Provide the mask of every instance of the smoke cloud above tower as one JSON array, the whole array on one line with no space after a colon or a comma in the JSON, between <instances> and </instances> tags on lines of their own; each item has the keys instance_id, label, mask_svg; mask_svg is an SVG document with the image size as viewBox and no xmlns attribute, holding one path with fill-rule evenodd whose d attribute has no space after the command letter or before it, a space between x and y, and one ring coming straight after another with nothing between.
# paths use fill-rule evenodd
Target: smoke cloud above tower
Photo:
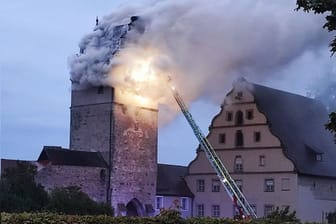
<instances>
[{"instance_id":1,"label":"smoke cloud above tower","mask_svg":"<svg viewBox=\"0 0 336 224\"><path fill-rule=\"evenodd\" d=\"M73 88L85 88L89 86L109 85L114 86L125 85L125 81L131 83L130 79L120 79L117 74L120 70L120 65L129 63L133 53L141 57L150 57L151 68L157 73L163 72L170 73L177 86L182 92L189 103L201 97L208 97L214 99L223 98L223 86L229 86L237 76L251 77L255 80L278 78L274 76L282 74L280 71L307 52L317 53L320 49L328 45L331 36L321 28L323 24L323 17L295 11L295 0L270 1L266 0L247 1L243 0L226 0L222 1L208 0L188 0L184 1L170 0L162 1L147 1L140 4L132 3L118 9L101 19L93 32L85 36L79 44L83 54L75 55L69 58L70 71ZM145 25L138 30L126 32L131 24L130 18L135 15L139 17ZM152 90L152 95L164 102L166 93L162 89L159 84ZM125 45L120 53L116 53L119 44ZM149 50L154 55L146 55ZM159 89L158 94L153 90Z\"/></svg>"}]
</instances>

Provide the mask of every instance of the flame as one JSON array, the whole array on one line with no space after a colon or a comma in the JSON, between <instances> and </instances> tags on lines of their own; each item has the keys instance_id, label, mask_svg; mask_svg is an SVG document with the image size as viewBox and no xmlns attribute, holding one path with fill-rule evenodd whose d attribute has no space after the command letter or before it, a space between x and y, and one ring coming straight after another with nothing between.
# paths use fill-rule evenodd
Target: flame
<instances>
[{"instance_id":1,"label":"flame","mask_svg":"<svg viewBox=\"0 0 336 224\"><path fill-rule=\"evenodd\" d=\"M118 56L121 63L113 68L110 75L111 85L114 86L117 91L116 98L120 102L143 107L157 108L162 98L166 95L164 86L167 86L167 77L156 65L158 55L158 51L151 49L129 49L125 48Z\"/></svg>"}]
</instances>

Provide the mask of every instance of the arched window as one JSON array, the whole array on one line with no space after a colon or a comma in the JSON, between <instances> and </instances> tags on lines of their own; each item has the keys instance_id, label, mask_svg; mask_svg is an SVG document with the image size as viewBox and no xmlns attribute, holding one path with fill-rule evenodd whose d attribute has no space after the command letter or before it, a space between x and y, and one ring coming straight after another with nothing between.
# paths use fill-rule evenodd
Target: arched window
<instances>
[{"instance_id":1,"label":"arched window","mask_svg":"<svg viewBox=\"0 0 336 224\"><path fill-rule=\"evenodd\" d=\"M238 125L242 125L243 123L243 112L239 110L239 111L236 112L235 117L235 124Z\"/></svg>"},{"instance_id":2,"label":"arched window","mask_svg":"<svg viewBox=\"0 0 336 224\"><path fill-rule=\"evenodd\" d=\"M237 130L236 132L235 139L235 143L236 147L243 146L244 141L243 140L243 134L241 130Z\"/></svg>"}]
</instances>

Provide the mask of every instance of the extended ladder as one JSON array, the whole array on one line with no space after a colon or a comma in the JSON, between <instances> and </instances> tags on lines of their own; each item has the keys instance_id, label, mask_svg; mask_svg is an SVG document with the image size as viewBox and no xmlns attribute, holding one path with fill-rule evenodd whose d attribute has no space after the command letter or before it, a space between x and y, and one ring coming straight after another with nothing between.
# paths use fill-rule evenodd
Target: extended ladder
<instances>
[{"instance_id":1,"label":"extended ladder","mask_svg":"<svg viewBox=\"0 0 336 224\"><path fill-rule=\"evenodd\" d=\"M191 127L194 133L205 153L209 162L216 172L218 176L226 191L236 207L237 207L240 213L244 213L245 217L257 218L256 213L246 199L244 195L240 190L238 186L237 186L226 168L223 164L213 148L196 123L184 102L182 98L177 91L175 87L171 84L171 90L172 88L173 95L181 110ZM170 83L171 81L170 77L169 79Z\"/></svg>"}]
</instances>

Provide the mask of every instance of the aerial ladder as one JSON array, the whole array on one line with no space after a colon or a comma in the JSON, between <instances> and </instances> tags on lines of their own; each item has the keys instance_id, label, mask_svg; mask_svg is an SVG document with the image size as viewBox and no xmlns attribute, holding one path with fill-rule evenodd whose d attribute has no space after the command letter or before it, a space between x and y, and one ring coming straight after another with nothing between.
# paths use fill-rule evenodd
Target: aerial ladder
<instances>
[{"instance_id":1,"label":"aerial ladder","mask_svg":"<svg viewBox=\"0 0 336 224\"><path fill-rule=\"evenodd\" d=\"M234 205L238 210L241 218L258 218L255 212L251 206L248 202L246 198L234 181L226 168L207 139L204 135L199 127L196 123L188 109L182 98L172 83L170 76L169 78L169 83L174 97L181 110L192 129L196 137L204 151L208 160L215 171L220 181L224 187L228 195L231 199Z\"/></svg>"}]
</instances>

